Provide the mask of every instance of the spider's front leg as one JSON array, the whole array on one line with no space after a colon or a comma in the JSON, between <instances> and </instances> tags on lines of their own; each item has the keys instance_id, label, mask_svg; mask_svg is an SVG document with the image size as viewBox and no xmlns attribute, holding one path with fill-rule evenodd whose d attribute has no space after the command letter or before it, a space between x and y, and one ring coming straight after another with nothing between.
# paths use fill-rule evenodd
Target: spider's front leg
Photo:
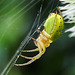
<instances>
[{"instance_id":1,"label":"spider's front leg","mask_svg":"<svg viewBox=\"0 0 75 75\"><path fill-rule=\"evenodd\" d=\"M26 63L22 64L14 64L17 66L23 66L31 64L33 62L38 59L44 54L45 50L46 50L44 45L42 41L38 41L37 44L38 48L37 47L37 49L33 50L28 51L28 49L26 52L28 52L32 51L30 52L34 51L38 51L36 50L39 49L38 50L39 52L40 53L35 56L33 57L28 57L21 55L21 57L29 59L32 59ZM24 53L25 51L23 51Z\"/></svg>"},{"instance_id":2,"label":"spider's front leg","mask_svg":"<svg viewBox=\"0 0 75 75\"><path fill-rule=\"evenodd\" d=\"M21 52L35 52L40 50L37 48L36 49L30 50L24 50ZM33 57L29 57L21 55L20 56L27 59L33 59Z\"/></svg>"}]
</instances>

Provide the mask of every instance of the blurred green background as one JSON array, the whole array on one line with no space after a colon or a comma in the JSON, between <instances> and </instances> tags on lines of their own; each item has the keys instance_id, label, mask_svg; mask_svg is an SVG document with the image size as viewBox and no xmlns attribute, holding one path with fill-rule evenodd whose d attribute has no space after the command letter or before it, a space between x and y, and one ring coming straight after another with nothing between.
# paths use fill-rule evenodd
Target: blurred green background
<instances>
[{"instance_id":1,"label":"blurred green background","mask_svg":"<svg viewBox=\"0 0 75 75\"><path fill-rule=\"evenodd\" d=\"M20 45L21 43L27 35L33 25L33 23L35 19L36 15L37 15L40 8L41 4L44 5L41 7L43 7L41 15L41 19L39 23L41 24L48 16L51 11L52 14L52 10L54 13L56 10L56 6L61 5L61 3L57 0L26 0L0 0L0 73L1 73L12 57ZM72 24L65 24L64 29L61 36L57 41L53 42L49 48L47 48L47 50L45 54L38 60L31 64L27 66L19 67L14 66L11 70L8 75L39 75L75 75L75 38L69 38L68 35L71 32L65 33L64 32L65 30L72 27L74 25ZM28 45L24 48L27 49L34 49L35 47L35 46L32 41L28 43ZM21 58L16 62L19 63L24 63L25 61L25 59ZM30 52L30 56L34 54L35 53L31 54Z\"/></svg>"}]
</instances>

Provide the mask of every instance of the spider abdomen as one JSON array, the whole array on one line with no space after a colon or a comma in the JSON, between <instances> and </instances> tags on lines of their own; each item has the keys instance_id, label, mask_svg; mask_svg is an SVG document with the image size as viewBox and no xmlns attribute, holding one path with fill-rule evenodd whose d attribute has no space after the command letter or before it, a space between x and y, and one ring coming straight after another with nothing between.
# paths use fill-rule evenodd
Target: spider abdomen
<instances>
[{"instance_id":1,"label":"spider abdomen","mask_svg":"<svg viewBox=\"0 0 75 75\"><path fill-rule=\"evenodd\" d=\"M61 33L64 26L63 21L63 20L62 16L58 14L52 13L48 18L45 23L44 25L45 29L46 32L51 36L50 40L54 41L58 39Z\"/></svg>"}]
</instances>

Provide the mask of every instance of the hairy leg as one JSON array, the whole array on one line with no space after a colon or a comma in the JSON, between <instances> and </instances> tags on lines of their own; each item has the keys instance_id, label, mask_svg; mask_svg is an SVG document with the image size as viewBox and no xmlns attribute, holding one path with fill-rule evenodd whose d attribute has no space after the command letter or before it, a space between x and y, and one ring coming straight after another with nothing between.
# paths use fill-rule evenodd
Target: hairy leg
<instances>
[{"instance_id":1,"label":"hairy leg","mask_svg":"<svg viewBox=\"0 0 75 75\"><path fill-rule=\"evenodd\" d=\"M36 49L30 50L24 50L21 52L35 52L40 50L37 48ZM29 57L21 55L20 56L27 59L33 59L33 57Z\"/></svg>"},{"instance_id":2,"label":"hairy leg","mask_svg":"<svg viewBox=\"0 0 75 75\"><path fill-rule=\"evenodd\" d=\"M38 59L43 55L45 51L45 47L43 43L40 41L39 41L37 45L38 45L39 52L40 53L33 57L26 57L24 58L31 59L31 60L26 63L22 64L14 64L17 66L23 66L31 64L33 62ZM23 57L25 56L20 55Z\"/></svg>"},{"instance_id":3,"label":"hairy leg","mask_svg":"<svg viewBox=\"0 0 75 75\"><path fill-rule=\"evenodd\" d=\"M30 50L24 50L21 52L32 52L39 51L37 47L36 49Z\"/></svg>"},{"instance_id":4,"label":"hairy leg","mask_svg":"<svg viewBox=\"0 0 75 75\"><path fill-rule=\"evenodd\" d=\"M21 55L19 55L23 58L28 59L33 59L33 57L29 57Z\"/></svg>"}]
</instances>

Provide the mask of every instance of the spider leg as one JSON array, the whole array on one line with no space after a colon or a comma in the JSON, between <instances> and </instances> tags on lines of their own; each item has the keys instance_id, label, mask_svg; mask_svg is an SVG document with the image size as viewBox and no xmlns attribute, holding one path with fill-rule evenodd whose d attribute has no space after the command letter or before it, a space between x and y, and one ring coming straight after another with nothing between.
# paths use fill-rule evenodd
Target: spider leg
<instances>
[{"instance_id":1,"label":"spider leg","mask_svg":"<svg viewBox=\"0 0 75 75\"><path fill-rule=\"evenodd\" d=\"M62 15L61 11L59 7L57 7L58 10L60 15L62 16Z\"/></svg>"},{"instance_id":2,"label":"spider leg","mask_svg":"<svg viewBox=\"0 0 75 75\"><path fill-rule=\"evenodd\" d=\"M29 57L21 55L19 55L23 58L29 59L33 59L33 57Z\"/></svg>"},{"instance_id":3,"label":"spider leg","mask_svg":"<svg viewBox=\"0 0 75 75\"><path fill-rule=\"evenodd\" d=\"M21 52L32 52L39 51L37 47L36 49L30 50L24 50ZM21 55L20 56L27 59L33 59L33 57L29 57Z\"/></svg>"},{"instance_id":4,"label":"spider leg","mask_svg":"<svg viewBox=\"0 0 75 75\"><path fill-rule=\"evenodd\" d=\"M36 49L30 50L24 50L21 52L32 52L39 51L37 47Z\"/></svg>"},{"instance_id":5,"label":"spider leg","mask_svg":"<svg viewBox=\"0 0 75 75\"><path fill-rule=\"evenodd\" d=\"M35 61L36 60L31 60L26 63L22 64L15 64L15 66L23 66L28 65Z\"/></svg>"},{"instance_id":6,"label":"spider leg","mask_svg":"<svg viewBox=\"0 0 75 75\"><path fill-rule=\"evenodd\" d=\"M23 66L31 64L33 62L38 59L43 55L45 51L45 47L43 43L40 41L38 43L39 54L35 55L37 56L31 57L30 56L31 60L26 63L22 64L14 64L17 66ZM28 56L27 58L29 59Z\"/></svg>"}]
</instances>

